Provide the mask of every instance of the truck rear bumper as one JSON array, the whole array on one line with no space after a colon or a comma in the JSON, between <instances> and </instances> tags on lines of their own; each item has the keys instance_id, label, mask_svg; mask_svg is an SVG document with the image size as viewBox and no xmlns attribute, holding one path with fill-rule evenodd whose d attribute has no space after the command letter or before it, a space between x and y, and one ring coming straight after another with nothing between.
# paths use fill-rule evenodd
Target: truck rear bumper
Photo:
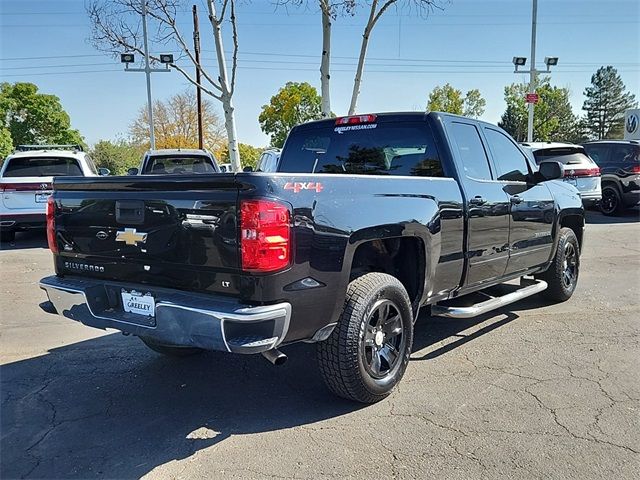
<instances>
[{"instance_id":1,"label":"truck rear bumper","mask_svg":"<svg viewBox=\"0 0 640 480\"><path fill-rule=\"evenodd\" d=\"M262 306L248 306L222 296L197 294L139 284L100 281L86 278L49 276L40 280L40 287L45 291L58 314L89 326L102 329L111 328L130 334L151 339L160 344L195 347L212 350L251 354L270 350L282 342L288 330L292 306L287 302ZM151 294L155 300L155 316L151 317L125 312L122 306L121 293L135 290Z\"/></svg>"}]
</instances>

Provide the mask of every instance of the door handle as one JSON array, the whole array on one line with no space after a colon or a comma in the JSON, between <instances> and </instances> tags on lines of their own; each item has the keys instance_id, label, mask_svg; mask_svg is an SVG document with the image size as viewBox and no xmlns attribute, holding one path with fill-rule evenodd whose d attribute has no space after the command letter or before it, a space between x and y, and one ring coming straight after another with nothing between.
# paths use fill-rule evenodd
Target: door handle
<instances>
[{"instance_id":1,"label":"door handle","mask_svg":"<svg viewBox=\"0 0 640 480\"><path fill-rule=\"evenodd\" d=\"M513 195L515 196L510 196L510 203L513 204L518 204L522 203L523 199L517 195Z\"/></svg>"},{"instance_id":2,"label":"door handle","mask_svg":"<svg viewBox=\"0 0 640 480\"><path fill-rule=\"evenodd\" d=\"M482 205L486 203L486 199L480 196L475 196L469 200L469 203L473 205Z\"/></svg>"}]
</instances>

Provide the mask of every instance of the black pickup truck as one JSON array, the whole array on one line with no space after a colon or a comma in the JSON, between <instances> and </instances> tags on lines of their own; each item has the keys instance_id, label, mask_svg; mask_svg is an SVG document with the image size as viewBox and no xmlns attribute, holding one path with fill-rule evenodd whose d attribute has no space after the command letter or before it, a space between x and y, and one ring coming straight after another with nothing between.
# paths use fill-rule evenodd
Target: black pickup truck
<instances>
[{"instance_id":1,"label":"black pickup truck","mask_svg":"<svg viewBox=\"0 0 640 480\"><path fill-rule=\"evenodd\" d=\"M112 328L137 336L152 349L166 354L183 355L209 350L263 355L277 365L287 359L277 348L296 342L316 342L319 368L328 387L338 395L363 402L375 402L388 395L404 374L411 352L414 322L421 307L430 309L431 314L459 318L472 317L541 291L556 302L569 299L577 284L585 215L578 191L561 181L562 164L547 161L537 170L513 139L495 125L449 114L416 112L353 116L307 123L293 128L287 140L276 172L198 175L85 178L56 178L47 211L49 245L54 254L56 275L40 280L49 298L43 308L95 328ZM517 289L470 305L467 294L519 278Z\"/></svg>"}]
</instances>

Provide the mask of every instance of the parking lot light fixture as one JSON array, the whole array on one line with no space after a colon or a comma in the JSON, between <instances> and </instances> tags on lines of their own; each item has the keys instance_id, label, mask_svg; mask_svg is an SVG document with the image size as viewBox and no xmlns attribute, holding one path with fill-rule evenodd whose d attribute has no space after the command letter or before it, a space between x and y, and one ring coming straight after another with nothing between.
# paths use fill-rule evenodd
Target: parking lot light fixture
<instances>
[{"instance_id":1,"label":"parking lot light fixture","mask_svg":"<svg viewBox=\"0 0 640 480\"><path fill-rule=\"evenodd\" d=\"M518 67L521 67L525 65L527 60L527 58L525 57L513 57L512 61L515 67L515 72L518 72Z\"/></svg>"},{"instance_id":2,"label":"parking lot light fixture","mask_svg":"<svg viewBox=\"0 0 640 480\"><path fill-rule=\"evenodd\" d=\"M547 72L550 71L550 67L555 66L558 64L558 57L545 57L544 62L547 68Z\"/></svg>"}]
</instances>

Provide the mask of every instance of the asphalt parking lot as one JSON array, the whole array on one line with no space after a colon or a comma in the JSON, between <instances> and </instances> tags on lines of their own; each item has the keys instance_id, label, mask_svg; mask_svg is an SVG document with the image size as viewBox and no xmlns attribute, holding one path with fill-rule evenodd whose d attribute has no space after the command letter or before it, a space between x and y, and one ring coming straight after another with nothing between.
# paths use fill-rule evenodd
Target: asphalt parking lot
<instances>
[{"instance_id":1,"label":"asphalt parking lot","mask_svg":"<svg viewBox=\"0 0 640 480\"><path fill-rule=\"evenodd\" d=\"M551 306L535 296L495 313L471 320L440 319L422 315L418 321L412 361L398 390L387 400L368 407L337 399L326 391L315 368L313 345L297 345L285 349L290 362L276 368L259 356L234 356L214 353L178 360L165 358L149 350L135 338L95 330L41 311L37 305L46 299L36 282L51 271L51 257L43 235L19 235L15 245L3 245L0 255L1 478L261 478L563 478L639 478L640 469L640 211L611 219L590 211L579 286L571 301Z\"/></svg>"}]
</instances>

